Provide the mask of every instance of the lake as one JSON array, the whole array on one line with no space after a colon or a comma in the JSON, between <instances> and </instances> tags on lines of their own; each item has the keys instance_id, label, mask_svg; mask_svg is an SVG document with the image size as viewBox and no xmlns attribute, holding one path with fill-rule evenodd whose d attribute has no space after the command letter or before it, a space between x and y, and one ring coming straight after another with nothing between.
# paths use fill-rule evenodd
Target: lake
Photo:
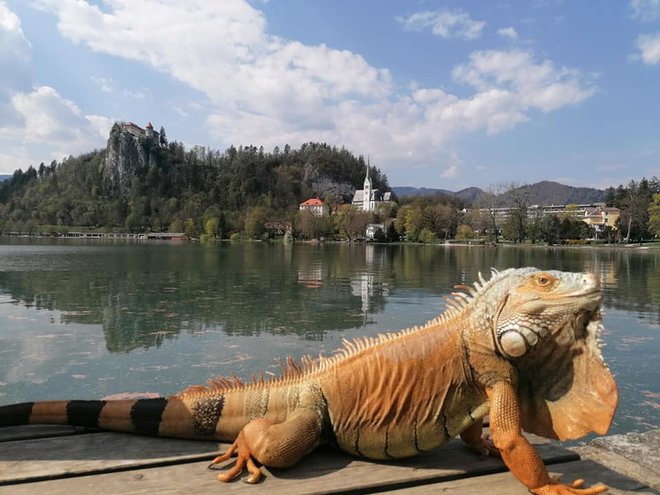
<instances>
[{"instance_id":1,"label":"lake","mask_svg":"<svg viewBox=\"0 0 660 495\"><path fill-rule=\"evenodd\" d=\"M88 399L129 392L170 394L218 375L236 375L245 380L258 371L279 374L278 357L329 354L342 344L340 340L423 324L443 310L445 298L457 283L473 283L479 272L524 266L571 271L592 271L600 275L604 287L605 357L620 387L620 402L612 432L643 431L660 426L660 250L508 247L455 247L412 245L223 243L215 245L66 240L0 239L0 404L43 399L69 398Z\"/></svg>"}]
</instances>

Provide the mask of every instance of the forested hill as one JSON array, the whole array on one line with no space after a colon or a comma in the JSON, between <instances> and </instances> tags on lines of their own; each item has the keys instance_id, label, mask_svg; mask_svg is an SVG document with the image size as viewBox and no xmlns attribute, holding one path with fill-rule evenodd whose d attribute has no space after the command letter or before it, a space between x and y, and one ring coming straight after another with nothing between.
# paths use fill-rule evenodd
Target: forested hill
<instances>
[{"instance_id":1,"label":"forested hill","mask_svg":"<svg viewBox=\"0 0 660 495\"><path fill-rule=\"evenodd\" d=\"M116 123L111 131L106 148L46 165L16 171L10 178L0 184L0 229L9 231L14 226L27 223L56 226L87 226L97 228L119 228L131 231L183 231L185 222L194 222L199 232L206 218L216 217L239 230L247 212L258 212L261 220L286 221L304 200L318 196L334 202L350 202L354 190L362 187L367 167L362 157L356 157L350 151L320 143L308 143L295 150L286 145L268 152L261 147L247 146L218 151L200 146L187 150L177 141L168 143L163 128L156 138L127 132L125 123ZM376 168L370 167L370 175L375 188L388 188L387 177Z\"/></svg>"},{"instance_id":2,"label":"forested hill","mask_svg":"<svg viewBox=\"0 0 660 495\"><path fill-rule=\"evenodd\" d=\"M597 202L604 202L606 198L606 191L594 188L570 186L551 181L541 181L533 184L527 184L516 187L512 184L510 189L503 188L498 193L500 197L500 203L504 206L510 206L513 202L511 197L523 195L530 204L546 205L573 204L587 204ZM488 192L475 187L471 187L455 192L439 189L418 188L410 187L394 187L393 189L399 198L410 196L430 196L438 193L456 197L470 204L478 203Z\"/></svg>"}]
</instances>

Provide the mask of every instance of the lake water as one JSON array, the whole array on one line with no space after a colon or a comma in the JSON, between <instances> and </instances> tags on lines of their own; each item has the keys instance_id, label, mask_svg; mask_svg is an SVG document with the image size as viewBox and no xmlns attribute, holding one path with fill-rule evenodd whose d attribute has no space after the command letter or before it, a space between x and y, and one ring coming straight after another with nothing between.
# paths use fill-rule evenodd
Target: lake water
<instances>
[{"instance_id":1,"label":"lake water","mask_svg":"<svg viewBox=\"0 0 660 495\"><path fill-rule=\"evenodd\" d=\"M98 398L125 392L170 394L218 375L239 375L243 380L260 371L279 374L278 357L328 354L341 345L341 339L379 333L425 323L444 308L443 297L450 293L455 283L472 283L479 272L523 266L598 273L604 285L606 340L605 357L618 381L621 399L612 432L643 431L660 425L660 250L573 249L355 245L341 244L316 245L248 243L219 245L119 243L108 241L37 241L0 239L0 404L42 399L69 398Z\"/></svg>"}]
</instances>

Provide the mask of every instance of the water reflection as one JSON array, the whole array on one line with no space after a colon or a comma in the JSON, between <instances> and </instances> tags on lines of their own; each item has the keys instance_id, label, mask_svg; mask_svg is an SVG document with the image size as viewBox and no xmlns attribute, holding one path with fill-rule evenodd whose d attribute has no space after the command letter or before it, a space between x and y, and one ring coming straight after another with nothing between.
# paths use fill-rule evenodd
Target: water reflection
<instances>
[{"instance_id":1,"label":"water reflection","mask_svg":"<svg viewBox=\"0 0 660 495\"><path fill-rule=\"evenodd\" d=\"M27 307L60 311L62 323L101 324L108 351L123 352L160 345L184 332L194 334L209 328L219 329L230 335L246 335L295 333L305 339L322 340L326 332L364 326L369 314L382 312L390 296L411 288L440 296L449 293L453 284L475 281L478 271L488 273L490 267L503 268L528 265L571 271L589 270L599 273L604 284L605 306L630 311L655 323L660 322L660 272L658 255L632 253L625 250L594 250L483 248L448 248L429 246L328 245L314 246L292 246L257 244L230 245L224 244L216 247L182 246L115 246L107 247L69 246L64 250L53 249L51 255L26 252L19 246L2 246L0 261L0 290Z\"/></svg>"},{"instance_id":2,"label":"water reflection","mask_svg":"<svg viewBox=\"0 0 660 495\"><path fill-rule=\"evenodd\" d=\"M480 272L522 266L598 273L603 281L606 312L606 356L621 386L622 400L615 426L623 431L657 425L660 392L657 381L660 346L660 252L619 250L417 246L345 245L222 244L217 246L50 243L33 244L0 244L0 397L8 401L69 396L71 391L80 398L137 390L170 393L220 373L237 373L244 378L259 370L277 371L272 358L332 352L343 336L358 336L422 324L442 310L442 300L456 283L472 283Z\"/></svg>"}]
</instances>

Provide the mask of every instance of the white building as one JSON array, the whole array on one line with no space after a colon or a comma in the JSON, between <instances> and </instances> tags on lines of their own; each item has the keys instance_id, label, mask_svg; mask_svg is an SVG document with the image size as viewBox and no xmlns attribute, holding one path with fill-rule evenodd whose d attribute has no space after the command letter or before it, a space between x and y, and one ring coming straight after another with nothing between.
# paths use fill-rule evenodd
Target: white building
<instances>
[{"instance_id":1,"label":"white building","mask_svg":"<svg viewBox=\"0 0 660 495\"><path fill-rule=\"evenodd\" d=\"M328 208L326 204L322 199L318 198L311 198L300 204L299 205L299 209L302 211L310 211L313 215L318 216L324 216L328 214Z\"/></svg>"},{"instance_id":2,"label":"white building","mask_svg":"<svg viewBox=\"0 0 660 495\"><path fill-rule=\"evenodd\" d=\"M363 186L363 190L356 190L352 201L352 205L363 210L368 212L375 211L380 203L393 200L391 192L383 192L378 189L373 188L369 173L369 165L367 165L367 170Z\"/></svg>"}]
</instances>

